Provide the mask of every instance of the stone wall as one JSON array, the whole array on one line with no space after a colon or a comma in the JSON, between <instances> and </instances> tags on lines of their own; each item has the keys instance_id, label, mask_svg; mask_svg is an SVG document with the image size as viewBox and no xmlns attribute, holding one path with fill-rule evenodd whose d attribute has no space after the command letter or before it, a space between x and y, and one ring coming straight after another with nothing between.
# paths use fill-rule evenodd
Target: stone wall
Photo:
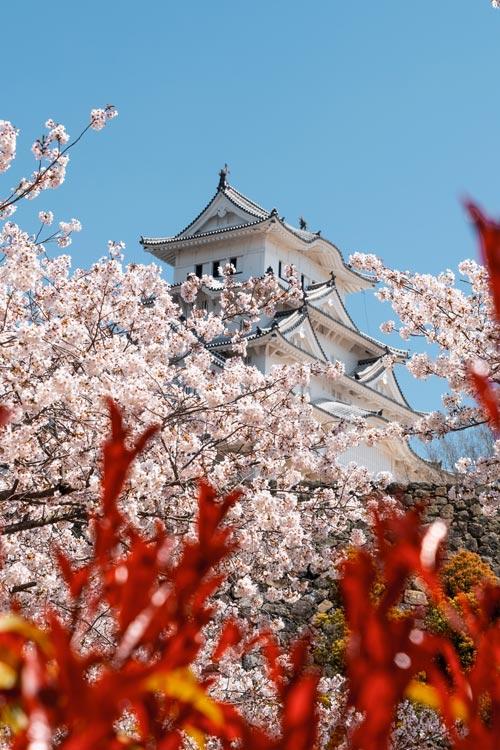
<instances>
[{"instance_id":1,"label":"stone wall","mask_svg":"<svg viewBox=\"0 0 500 750\"><path fill-rule=\"evenodd\" d=\"M439 518L449 524L448 547L449 554L463 548L478 553L491 567L500 579L500 516L489 517L485 516L478 501L479 489L475 491L463 489L451 484L436 485L425 483L414 483L407 485L392 484L386 493L395 497L408 509L418 502L425 504L424 522L429 523ZM310 581L307 593L291 605L283 602L264 602L262 609L272 619L280 618L286 624L283 634L284 639L294 637L312 624L319 613L330 613L338 604L337 594L330 581L321 576L316 580ZM409 605L425 604L427 600L426 595L415 584L405 592L404 602ZM336 530L332 528L331 547L336 548L349 545L350 531L346 532L339 537ZM306 577L303 571L297 574L299 579ZM365 530L369 536L369 527L365 525ZM251 619L251 609L247 614Z\"/></svg>"},{"instance_id":2,"label":"stone wall","mask_svg":"<svg viewBox=\"0 0 500 750\"><path fill-rule=\"evenodd\" d=\"M413 483L406 486L394 484L389 487L388 494L395 496L407 507L411 507L417 502L427 503L424 518L428 523L440 517L449 525L448 548L451 553L462 548L478 553L492 568L500 578L500 516L489 517L484 514L478 500L479 491L466 490L455 485L435 485L424 483Z\"/></svg>"}]
</instances>

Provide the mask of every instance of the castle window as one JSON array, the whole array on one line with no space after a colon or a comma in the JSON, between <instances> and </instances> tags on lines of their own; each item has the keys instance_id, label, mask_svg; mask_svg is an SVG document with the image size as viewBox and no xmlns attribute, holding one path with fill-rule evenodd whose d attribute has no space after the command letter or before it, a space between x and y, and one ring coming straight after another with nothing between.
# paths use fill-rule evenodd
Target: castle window
<instances>
[{"instance_id":1,"label":"castle window","mask_svg":"<svg viewBox=\"0 0 500 750\"><path fill-rule=\"evenodd\" d=\"M233 257L229 259L230 264L234 267L235 271L237 270L237 257Z\"/></svg>"},{"instance_id":2,"label":"castle window","mask_svg":"<svg viewBox=\"0 0 500 750\"><path fill-rule=\"evenodd\" d=\"M283 278L283 272L282 265L282 261L279 261L278 266L278 274L279 278Z\"/></svg>"},{"instance_id":3,"label":"castle window","mask_svg":"<svg viewBox=\"0 0 500 750\"><path fill-rule=\"evenodd\" d=\"M203 275L203 264L196 264L195 267L195 275L199 278L201 278Z\"/></svg>"},{"instance_id":4,"label":"castle window","mask_svg":"<svg viewBox=\"0 0 500 750\"><path fill-rule=\"evenodd\" d=\"M212 275L214 278L219 276L219 268L221 263L220 260L217 260L212 262Z\"/></svg>"}]
</instances>

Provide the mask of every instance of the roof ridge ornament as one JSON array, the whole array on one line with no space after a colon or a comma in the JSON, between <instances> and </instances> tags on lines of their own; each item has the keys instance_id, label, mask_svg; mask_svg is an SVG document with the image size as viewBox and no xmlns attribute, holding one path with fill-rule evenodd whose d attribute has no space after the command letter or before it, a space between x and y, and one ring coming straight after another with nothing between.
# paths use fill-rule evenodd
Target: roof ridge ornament
<instances>
[{"instance_id":1,"label":"roof ridge ornament","mask_svg":"<svg viewBox=\"0 0 500 750\"><path fill-rule=\"evenodd\" d=\"M223 168L219 171L219 178L218 191L224 190L227 186L228 185L227 180L227 176L230 172L230 171L226 162Z\"/></svg>"}]
</instances>

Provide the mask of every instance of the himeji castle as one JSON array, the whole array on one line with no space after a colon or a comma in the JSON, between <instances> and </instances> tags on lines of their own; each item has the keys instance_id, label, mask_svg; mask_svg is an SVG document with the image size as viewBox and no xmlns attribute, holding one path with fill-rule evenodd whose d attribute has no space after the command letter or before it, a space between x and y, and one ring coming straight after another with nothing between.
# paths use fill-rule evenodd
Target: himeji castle
<instances>
[{"instance_id":1,"label":"himeji castle","mask_svg":"<svg viewBox=\"0 0 500 750\"><path fill-rule=\"evenodd\" d=\"M319 377L311 379L308 396L319 421L343 420L346 424L362 416L372 426L382 426L388 422L412 423L420 416L410 406L401 390L392 368L386 366L388 353L396 363L404 363L408 356L407 351L389 347L361 331L350 317L345 305L347 295L373 288L374 279L353 269L345 262L339 249L318 232L310 232L301 217L297 228L280 217L276 209L266 210L228 183L226 166L220 173L216 192L203 210L177 235L159 238L141 237L143 249L174 268L173 291L191 274L214 277L213 284L203 286L201 299L196 303L214 310L222 284L217 279L221 267L230 262L240 280L272 273L283 279L285 267L293 264L302 283L303 299L299 306L285 305L271 317L261 320L248 334L247 361L267 374L275 363L342 361L346 373L333 383ZM405 441L389 441L375 446L361 445L342 454L339 460L344 464L354 461L374 472L389 470L397 481L434 480L437 473L432 466L418 457ZM208 346L222 358L231 352L229 339L218 339Z\"/></svg>"}]
</instances>

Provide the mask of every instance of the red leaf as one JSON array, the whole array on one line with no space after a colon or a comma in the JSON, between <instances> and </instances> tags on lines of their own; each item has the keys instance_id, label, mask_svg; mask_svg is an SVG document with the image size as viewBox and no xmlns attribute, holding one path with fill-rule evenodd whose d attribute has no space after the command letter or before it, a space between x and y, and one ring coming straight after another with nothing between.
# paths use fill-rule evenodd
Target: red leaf
<instances>
[{"instance_id":1,"label":"red leaf","mask_svg":"<svg viewBox=\"0 0 500 750\"><path fill-rule=\"evenodd\" d=\"M237 645L241 641L242 635L241 627L239 625L235 620L229 619L225 623L216 648L212 657L213 661L219 661L227 649L228 648Z\"/></svg>"},{"instance_id":2,"label":"red leaf","mask_svg":"<svg viewBox=\"0 0 500 750\"><path fill-rule=\"evenodd\" d=\"M96 531L93 553L87 566L75 570L63 551L56 551L62 573L73 599L67 623L49 612L47 633L43 634L20 617L4 620L0 641L0 649L7 689L0 690L0 702L8 722L12 706L26 713L28 729L21 728L13 740L13 750L24 750L32 740L37 726L44 731L43 746L52 745L62 728L61 750L116 750L141 746L169 750L178 750L183 744L183 731L197 738L208 735L218 738L221 748L228 750L236 744L244 750L311 750L315 743L317 722L314 708L318 676L305 671L307 644L301 643L291 650L291 677L281 663L282 652L269 632L255 638L253 642L262 644L282 707L282 737L249 724L233 706L215 701L207 692L218 671L215 663L205 679L196 677L191 667L204 643L202 630L214 612L208 601L225 576L217 567L233 550L232 528L224 523L228 511L240 495L237 491L220 498L208 484L201 482L199 491L198 538L182 544L173 562L162 526L151 541L127 524L118 507L118 499L131 463L157 428L147 429L130 449L126 444L128 434L117 406L110 400L111 436L105 444L101 517L95 520ZM90 653L79 653L79 636L98 623L103 613L106 617L107 646ZM239 643L243 634L235 620L227 621L213 655L213 662L221 658L226 649ZM127 741L117 734L116 722L126 707L136 718L135 732L138 737ZM88 614L99 610L96 619Z\"/></svg>"},{"instance_id":3,"label":"red leaf","mask_svg":"<svg viewBox=\"0 0 500 750\"><path fill-rule=\"evenodd\" d=\"M492 220L486 217L479 207L469 201L465 201L465 206L470 216L476 227L479 236L481 256L484 264L488 270L490 278L490 288L495 308L497 320L500 320L500 225Z\"/></svg>"},{"instance_id":4,"label":"red leaf","mask_svg":"<svg viewBox=\"0 0 500 750\"><path fill-rule=\"evenodd\" d=\"M10 421L12 414L11 410L6 407L2 405L0 405L0 426L7 425Z\"/></svg>"},{"instance_id":5,"label":"red leaf","mask_svg":"<svg viewBox=\"0 0 500 750\"><path fill-rule=\"evenodd\" d=\"M497 392L492 383L478 363L469 368L469 377L474 387L477 399L495 430L500 430L500 414L498 402Z\"/></svg>"},{"instance_id":6,"label":"red leaf","mask_svg":"<svg viewBox=\"0 0 500 750\"><path fill-rule=\"evenodd\" d=\"M122 516L118 510L117 501L127 476L131 464L150 438L158 431L159 427L154 425L147 428L137 440L135 445L130 450L125 443L128 433L124 426L120 410L112 399L108 397L107 402L110 415L112 430L111 437L104 443L103 452L102 505L103 513L103 518L98 521L96 528L96 559L103 566L106 550L111 550L118 540L117 530L123 523Z\"/></svg>"},{"instance_id":7,"label":"red leaf","mask_svg":"<svg viewBox=\"0 0 500 750\"><path fill-rule=\"evenodd\" d=\"M87 565L74 571L68 559L60 549L56 549L55 551L58 563L64 578L69 588L71 596L75 599L80 596L84 587L87 583L91 569L91 564Z\"/></svg>"},{"instance_id":8,"label":"red leaf","mask_svg":"<svg viewBox=\"0 0 500 750\"><path fill-rule=\"evenodd\" d=\"M103 495L103 505L105 511L109 508L113 500L117 499L122 489L129 468L133 460L143 450L148 440L158 431L159 426L155 425L148 427L138 438L135 445L131 449L127 448L125 441L128 436L128 432L124 427L120 410L112 399L108 397L107 402L111 420L112 430L111 437L105 442L103 450L104 458Z\"/></svg>"},{"instance_id":9,"label":"red leaf","mask_svg":"<svg viewBox=\"0 0 500 750\"><path fill-rule=\"evenodd\" d=\"M344 564L342 590L347 621L350 633L346 655L350 705L366 715L353 734L353 747L365 750L385 750L394 720L396 708L413 676L420 670L427 657L425 635L421 632L422 642L411 638L411 632L418 629L413 617L391 618L391 609L400 599L409 575L418 575L437 596L439 587L433 571L422 564L421 556L425 534L419 521L420 510L414 509L401 517L375 518L375 527L384 594L378 599L374 598L373 587L378 575L375 557L362 550Z\"/></svg>"},{"instance_id":10,"label":"red leaf","mask_svg":"<svg viewBox=\"0 0 500 750\"><path fill-rule=\"evenodd\" d=\"M303 639L294 644L291 655L291 661L293 669L292 676L282 689L283 695L282 738L279 750L309 750L316 747L317 733L316 706L319 675L317 671L305 672L309 640Z\"/></svg>"}]
</instances>

